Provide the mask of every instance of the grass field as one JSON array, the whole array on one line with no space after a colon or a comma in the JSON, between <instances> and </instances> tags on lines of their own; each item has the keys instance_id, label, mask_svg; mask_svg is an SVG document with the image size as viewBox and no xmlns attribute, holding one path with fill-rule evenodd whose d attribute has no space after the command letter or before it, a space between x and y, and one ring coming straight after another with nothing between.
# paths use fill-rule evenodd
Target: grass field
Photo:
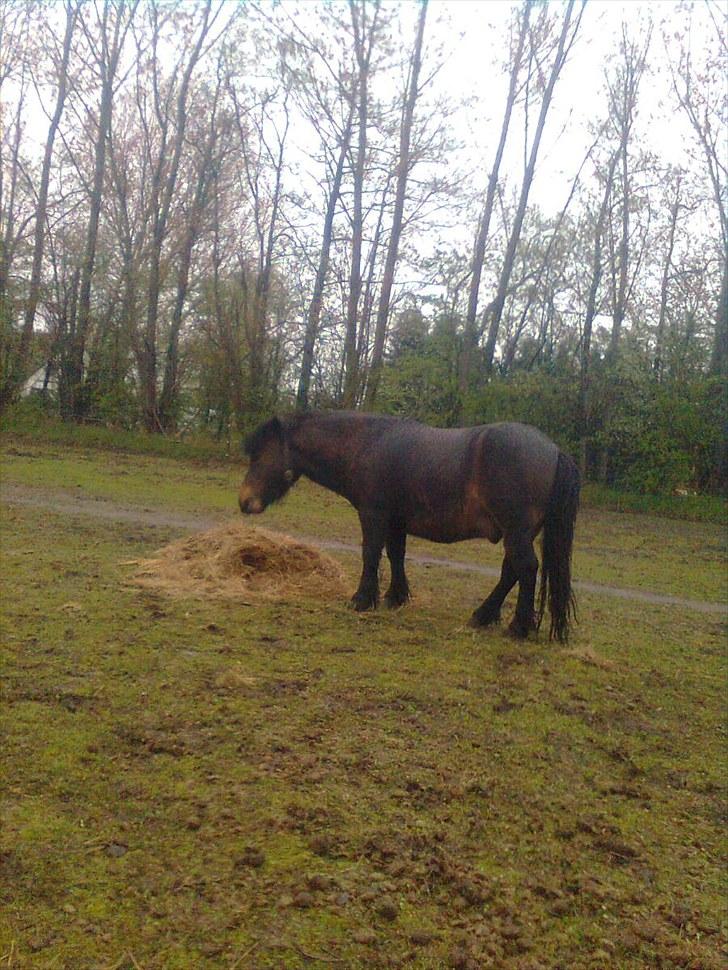
<instances>
[{"instance_id":1,"label":"grass field","mask_svg":"<svg viewBox=\"0 0 728 970\"><path fill-rule=\"evenodd\" d=\"M357 615L336 598L242 603L161 598L128 586L129 565L180 533L164 522L169 511L213 520L235 514L235 468L89 450L38 447L26 439L5 445L2 484L44 500L44 505L2 505L2 729L0 808L0 967L143 970L215 968L537 968L724 967L726 959L725 627L721 615L582 593L579 626L568 648L537 641L514 645L497 629L474 633L462 625L489 583L484 577L439 565L410 567L415 601L402 611ZM579 522L576 578L715 602L725 601L725 538L717 525L586 509ZM356 516L332 496L302 484L260 523L297 534L356 541ZM414 551L496 565L498 551L475 543L442 548L413 543ZM126 522L72 511L77 496L124 508ZM133 509L159 511L158 525L134 523ZM354 583L357 559L342 552L341 563Z\"/></svg>"}]
</instances>

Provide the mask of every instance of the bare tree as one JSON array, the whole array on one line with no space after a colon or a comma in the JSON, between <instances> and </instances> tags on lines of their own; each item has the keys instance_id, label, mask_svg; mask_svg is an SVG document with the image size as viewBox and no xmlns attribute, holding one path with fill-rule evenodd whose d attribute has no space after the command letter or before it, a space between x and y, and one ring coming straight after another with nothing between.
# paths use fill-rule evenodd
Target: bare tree
<instances>
[{"instance_id":1,"label":"bare tree","mask_svg":"<svg viewBox=\"0 0 728 970\"><path fill-rule=\"evenodd\" d=\"M547 340L549 329L548 324L553 321L554 311L553 295L547 286L544 291L544 282L559 274L558 260L555 256L562 238L562 232L568 213L581 182L583 169L592 155L597 143L598 139L587 150L583 160L572 181L568 195L549 232L547 242L541 253L537 252L530 252L527 245L524 261L525 265L522 275L522 285L526 286L527 292L519 323L507 343L500 371L507 374L515 358L519 340L525 329L528 316L533 306L540 300L541 306L541 323L535 346L531 351L533 361L540 357Z\"/></svg>"},{"instance_id":2,"label":"bare tree","mask_svg":"<svg viewBox=\"0 0 728 970\"><path fill-rule=\"evenodd\" d=\"M0 324L5 331L0 338L0 388L9 363L14 351L9 338L10 322L13 314L8 291L10 270L20 243L33 216L31 206L27 212L20 211L28 193L23 193L21 184L23 125L31 79L30 67L32 59L29 39L33 26L33 7L29 4L24 5L7 3L0 4L0 226ZM8 79L16 81L18 91L13 114L11 105L3 96L3 87Z\"/></svg>"},{"instance_id":3,"label":"bare tree","mask_svg":"<svg viewBox=\"0 0 728 970\"><path fill-rule=\"evenodd\" d=\"M511 52L509 67L509 83L499 139L489 177L485 200L480 218L471 267L471 273L460 370L460 389L465 392L469 384L473 353L481 335L477 323L478 300L484 260L498 184L500 169L509 130L512 113L519 93L525 43L528 35L531 7L530 0L526 0L516 15L516 33L515 50Z\"/></svg>"},{"instance_id":4,"label":"bare tree","mask_svg":"<svg viewBox=\"0 0 728 970\"><path fill-rule=\"evenodd\" d=\"M344 382L343 403L350 408L355 403L359 388L359 358L357 352L357 324L362 284L362 254L364 219L363 212L363 200L367 153L367 134L369 103L369 85L373 50L376 38L380 7L379 0L373 0L373 18L368 19L368 0L350 0L350 9L358 74L357 79L357 145L352 167L353 193L352 213L351 264L347 306L344 351Z\"/></svg>"},{"instance_id":5,"label":"bare tree","mask_svg":"<svg viewBox=\"0 0 728 970\"><path fill-rule=\"evenodd\" d=\"M663 370L665 337L670 282L672 273L672 265L678 222L681 206L682 173L678 172L675 178L674 187L674 194L669 209L669 219L666 248L660 287L660 304L655 343L655 357L653 366L656 377L660 379Z\"/></svg>"},{"instance_id":6,"label":"bare tree","mask_svg":"<svg viewBox=\"0 0 728 970\"><path fill-rule=\"evenodd\" d=\"M612 324L609 352L612 357L616 354L640 255L634 244L631 216L635 205L635 193L632 181L632 139L641 81L645 73L651 37L651 27L641 41L631 40L623 23L620 47L620 59L613 73L606 75L609 98L609 118L617 141L619 182L613 196L617 196L619 223L617 231L612 228L610 235L610 257Z\"/></svg>"},{"instance_id":7,"label":"bare tree","mask_svg":"<svg viewBox=\"0 0 728 970\"><path fill-rule=\"evenodd\" d=\"M202 230L202 221L208 204L213 179L218 163L219 128L217 111L222 81L219 72L217 82L209 94L211 107L205 130L200 133L201 147L195 158L196 174L193 180L193 188L180 245L175 298L167 340L163 382L159 400L159 424L166 430L172 430L177 426L180 368L179 343L185 305L189 288L193 251Z\"/></svg>"},{"instance_id":8,"label":"bare tree","mask_svg":"<svg viewBox=\"0 0 728 970\"><path fill-rule=\"evenodd\" d=\"M92 179L89 189L89 213L79 281L79 294L76 314L66 352L63 356L61 410L65 417L82 418L85 408L83 385L84 356L91 319L91 294L100 219L104 195L104 182L106 171L107 147L112 125L112 107L117 73L127 34L138 5L138 0L113 4L109 0L105 1L95 30L82 17L80 21L92 62L97 70L100 83L99 105L94 144L94 163Z\"/></svg>"},{"instance_id":9,"label":"bare tree","mask_svg":"<svg viewBox=\"0 0 728 970\"><path fill-rule=\"evenodd\" d=\"M577 35L583 13L585 0L583 0L576 19L572 21L572 17L575 0L568 1L551 66L541 100L539 114L522 182L519 198L504 257L496 294L489 308L489 328L484 350L484 360L486 371L490 372L492 368L500 323L509 287L516 251L520 236L531 187L534 177L540 144L552 100L555 87Z\"/></svg>"},{"instance_id":10,"label":"bare tree","mask_svg":"<svg viewBox=\"0 0 728 970\"><path fill-rule=\"evenodd\" d=\"M150 67L153 117L156 124L155 133L150 127L150 119L143 117L145 145L150 171L150 203L151 235L148 252L148 280L146 298L146 319L141 337L136 343L142 398L143 423L148 430L160 430L157 395L159 305L162 282L162 256L185 140L189 91L193 75L221 7L212 15L212 0L205 0L197 32L189 50L177 62L172 79L164 83L161 74L161 63L158 53L164 20L168 12L155 0L148 7L151 23L151 39L152 55ZM144 110L145 94L139 90L140 109ZM146 76L138 77L138 86L147 84Z\"/></svg>"},{"instance_id":11,"label":"bare tree","mask_svg":"<svg viewBox=\"0 0 728 970\"><path fill-rule=\"evenodd\" d=\"M403 107L400 135L400 143L396 174L396 184L393 217L379 298L372 355L365 401L367 407L371 407L375 401L380 379L392 289L402 229L405 199L411 164L410 148L414 115L418 95L424 33L427 11L427 0L421 0L416 37L410 63L408 88Z\"/></svg>"},{"instance_id":12,"label":"bare tree","mask_svg":"<svg viewBox=\"0 0 728 970\"><path fill-rule=\"evenodd\" d=\"M18 54L27 50L28 32L31 20L32 8L30 4L26 4L3 2L0 6L0 93L5 81L12 76L16 69Z\"/></svg>"},{"instance_id":13,"label":"bare tree","mask_svg":"<svg viewBox=\"0 0 728 970\"><path fill-rule=\"evenodd\" d=\"M701 70L696 69L691 53L689 32L679 51L677 69L672 69L673 87L679 104L689 121L703 157L719 227L720 284L716 307L714 335L710 366L711 373L724 376L728 371L728 165L725 147L725 133L728 122L728 100L725 93L725 80L728 69L728 47L725 40L728 29L728 13L716 4L716 11L710 10L716 33L714 47L707 50Z\"/></svg>"},{"instance_id":14,"label":"bare tree","mask_svg":"<svg viewBox=\"0 0 728 970\"><path fill-rule=\"evenodd\" d=\"M286 82L282 89L266 92L260 104L245 104L233 81L228 78L228 91L234 107L235 128L242 165L242 175L247 192L254 243L249 253L242 248L238 249L239 281L243 298L242 310L247 352L246 409L249 415L257 417L265 411L268 401L268 365L272 361L266 355L270 334L269 305L274 275L274 262L281 231L281 213L285 156L290 124L289 106L290 88Z\"/></svg>"},{"instance_id":15,"label":"bare tree","mask_svg":"<svg viewBox=\"0 0 728 970\"><path fill-rule=\"evenodd\" d=\"M619 151L612 151L603 180L603 191L593 230L593 249L591 261L591 270L586 307L582 329L580 352L579 411L580 447L580 468L582 475L586 475L589 417L589 399L591 368L591 349L593 325L598 311L600 287L604 268L604 259L603 254L606 225L613 189L614 175L619 159Z\"/></svg>"},{"instance_id":16,"label":"bare tree","mask_svg":"<svg viewBox=\"0 0 728 970\"><path fill-rule=\"evenodd\" d=\"M25 374L33 335L35 316L39 301L45 240L47 206L54 145L67 97L69 77L69 65L72 43L79 12L79 4L73 0L65 0L65 28L60 50L56 52L57 62L56 72L57 80L55 104L46 139L35 210L35 222L32 263L28 287L28 292L22 328L17 346L8 357L7 372L3 374L0 389L0 414L15 397Z\"/></svg>"},{"instance_id":17,"label":"bare tree","mask_svg":"<svg viewBox=\"0 0 728 970\"><path fill-rule=\"evenodd\" d=\"M22 190L22 159L23 123L30 80L27 35L31 28L30 6L24 9L6 4L0 8L0 94L3 82L16 73L18 92L13 117L4 102L0 100L0 223L3 227L0 236L0 311L3 325L7 325L12 314L8 291L11 267L20 243L33 216L33 209L27 193ZM17 69L14 73L11 68L13 62L8 52L12 44L21 52Z\"/></svg>"},{"instance_id":18,"label":"bare tree","mask_svg":"<svg viewBox=\"0 0 728 970\"><path fill-rule=\"evenodd\" d=\"M346 157L350 149L354 108L354 98L350 97L348 114L344 128L341 133L339 150L330 184L327 190L327 201L318 264L311 301L308 309L297 395L297 406L303 410L308 406L311 377L313 366L315 344L317 339L322 307L324 290L329 263L335 214L340 195Z\"/></svg>"}]
</instances>

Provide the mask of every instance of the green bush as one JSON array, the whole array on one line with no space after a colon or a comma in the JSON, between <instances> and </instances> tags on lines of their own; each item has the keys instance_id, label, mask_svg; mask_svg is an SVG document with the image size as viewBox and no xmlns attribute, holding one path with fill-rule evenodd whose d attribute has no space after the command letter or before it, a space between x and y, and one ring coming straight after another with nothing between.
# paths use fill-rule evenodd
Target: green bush
<instances>
[{"instance_id":1,"label":"green bush","mask_svg":"<svg viewBox=\"0 0 728 970\"><path fill-rule=\"evenodd\" d=\"M0 428L5 436L18 440L26 439L55 446L86 448L96 448L127 453L157 455L161 457L203 461L240 461L240 451L237 445L237 436L231 443L200 432L183 436L168 436L95 423L89 424L78 424L63 421L56 416L49 414L34 396L23 400L8 411L2 421Z\"/></svg>"},{"instance_id":2,"label":"green bush","mask_svg":"<svg viewBox=\"0 0 728 970\"><path fill-rule=\"evenodd\" d=\"M518 421L533 425L548 435L565 451L576 456L578 449L578 383L569 376L552 374L540 371L518 373L510 379L496 378L476 392L471 393L464 401L463 412L463 424L481 424L502 421Z\"/></svg>"},{"instance_id":3,"label":"green bush","mask_svg":"<svg viewBox=\"0 0 728 970\"><path fill-rule=\"evenodd\" d=\"M654 494L666 493L670 494L681 488L686 488L692 478L690 456L671 442L660 428L648 428L642 432L636 440L631 453L627 459L623 454L616 480L619 485L628 490Z\"/></svg>"}]
</instances>

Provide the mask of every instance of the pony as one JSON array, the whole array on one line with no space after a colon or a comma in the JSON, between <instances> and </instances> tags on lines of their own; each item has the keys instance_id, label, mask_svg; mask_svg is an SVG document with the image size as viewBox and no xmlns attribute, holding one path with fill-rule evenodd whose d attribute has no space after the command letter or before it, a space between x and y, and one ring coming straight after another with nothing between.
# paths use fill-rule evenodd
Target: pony
<instances>
[{"instance_id":1,"label":"pony","mask_svg":"<svg viewBox=\"0 0 728 970\"><path fill-rule=\"evenodd\" d=\"M351 602L358 612L377 607L379 599L379 566L384 548L391 566L391 581L383 599L391 609L404 605L411 595L404 565L407 535L446 544L481 537L495 544L503 540L504 554L499 582L468 620L471 627L486 627L499 621L503 600L518 582L517 604L508 631L514 638L524 638L539 628L546 609L550 612L549 638L565 643L576 611L571 578L571 558L580 484L579 472L573 460L536 428L511 421L466 428L444 429L427 426L413 420L360 412L304 412L290 417L274 417L259 426L244 442L250 465L239 491L239 507L243 514L259 514L283 497L302 475L347 499L358 513L362 534L362 574ZM540 591L535 605L538 564L533 541L543 532Z\"/></svg>"}]
</instances>

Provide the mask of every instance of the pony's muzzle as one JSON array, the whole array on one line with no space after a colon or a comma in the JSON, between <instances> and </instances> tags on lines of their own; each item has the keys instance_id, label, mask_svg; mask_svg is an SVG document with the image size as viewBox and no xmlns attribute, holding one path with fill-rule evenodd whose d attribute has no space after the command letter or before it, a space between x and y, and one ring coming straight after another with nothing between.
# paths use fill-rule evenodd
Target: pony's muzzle
<instances>
[{"instance_id":1,"label":"pony's muzzle","mask_svg":"<svg viewBox=\"0 0 728 970\"><path fill-rule=\"evenodd\" d=\"M259 514L263 512L264 506L260 498L250 494L244 487L239 494L239 506L242 514Z\"/></svg>"}]
</instances>

